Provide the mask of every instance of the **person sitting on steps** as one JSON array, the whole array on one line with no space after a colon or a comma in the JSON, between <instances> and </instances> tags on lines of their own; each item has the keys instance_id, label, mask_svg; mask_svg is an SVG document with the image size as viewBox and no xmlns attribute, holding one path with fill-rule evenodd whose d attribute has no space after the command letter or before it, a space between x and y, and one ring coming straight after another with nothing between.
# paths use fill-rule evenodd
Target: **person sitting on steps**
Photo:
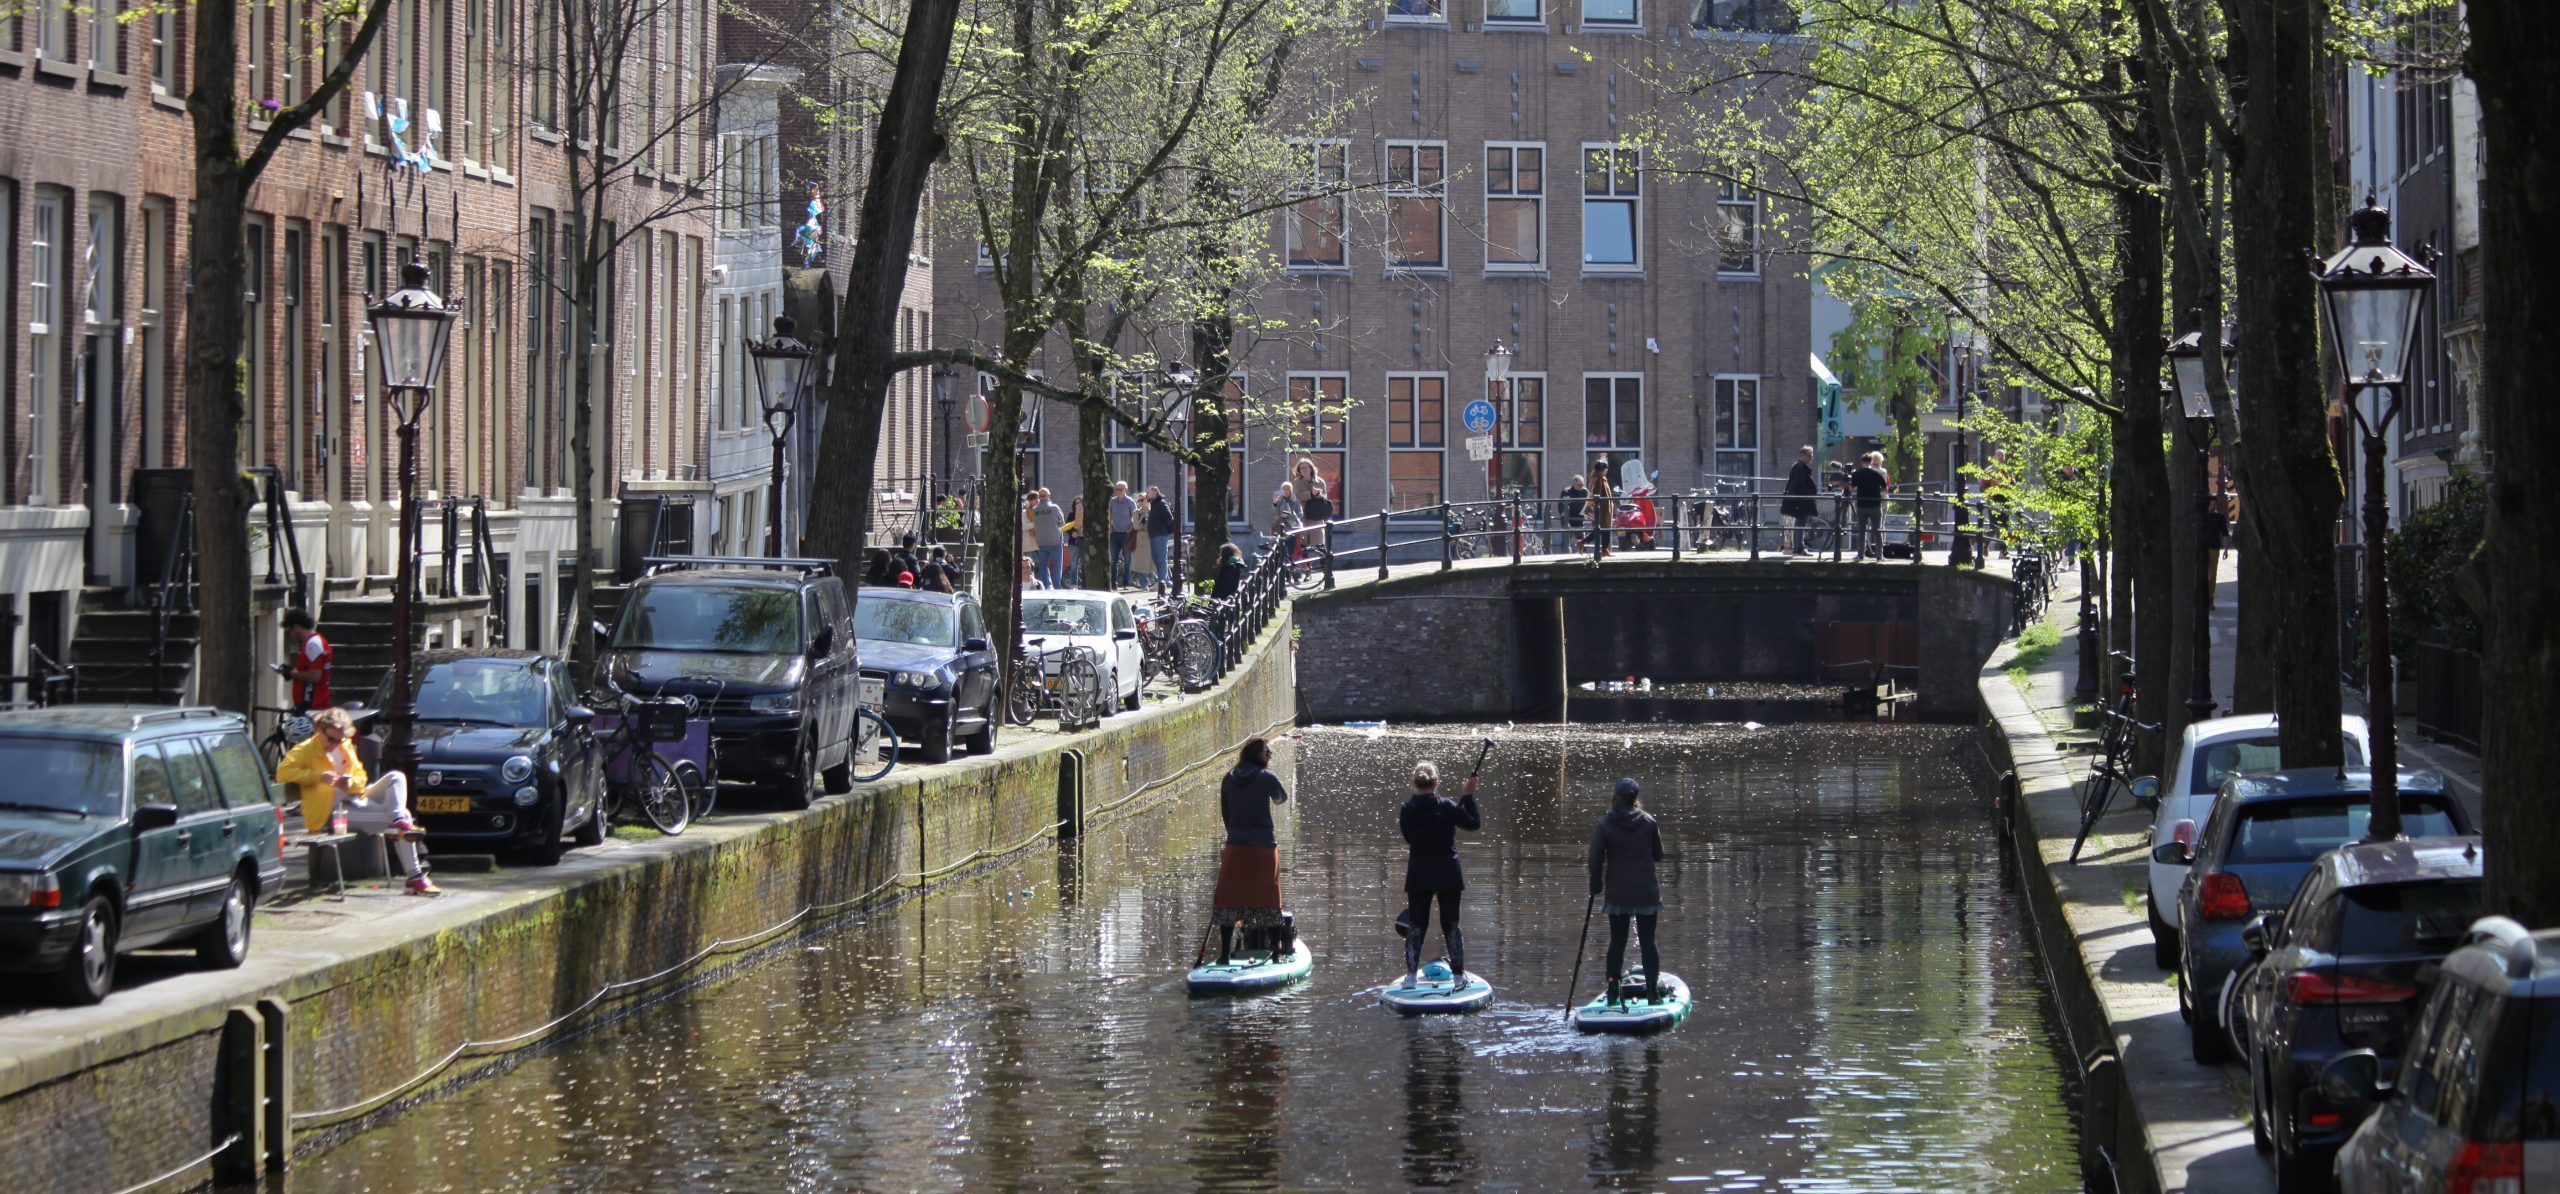
<instances>
[{"instance_id":1,"label":"person sitting on steps","mask_svg":"<svg viewBox=\"0 0 2560 1194\"><path fill-rule=\"evenodd\" d=\"M384 836L408 878L407 891L418 896L441 894L427 872L416 837L421 832L408 807L406 776L395 770L372 782L353 743L354 721L346 709L330 707L313 714L314 734L285 754L274 779L294 789L301 803L306 833L316 837L328 831L338 806L343 803L350 832Z\"/></svg>"}]
</instances>

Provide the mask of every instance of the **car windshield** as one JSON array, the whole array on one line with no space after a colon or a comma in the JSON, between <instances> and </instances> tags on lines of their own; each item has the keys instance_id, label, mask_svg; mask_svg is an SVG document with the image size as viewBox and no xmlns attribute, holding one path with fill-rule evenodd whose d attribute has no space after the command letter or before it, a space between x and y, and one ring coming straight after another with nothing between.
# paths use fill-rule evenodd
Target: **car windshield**
<instances>
[{"instance_id":1,"label":"car windshield","mask_svg":"<svg viewBox=\"0 0 2560 1194\"><path fill-rule=\"evenodd\" d=\"M617 649L784 655L797 653L802 642L799 593L792 589L761 585L728 586L681 584L642 586L635 591L611 643Z\"/></svg>"},{"instance_id":2,"label":"car windshield","mask_svg":"<svg viewBox=\"0 0 2560 1194\"><path fill-rule=\"evenodd\" d=\"M2468 926L2482 914L2482 883L2478 878L2382 886L2345 888L2337 951L2341 955L2447 952L2459 945Z\"/></svg>"},{"instance_id":3,"label":"car windshield","mask_svg":"<svg viewBox=\"0 0 2560 1194\"><path fill-rule=\"evenodd\" d=\"M2370 816L2369 799L2360 793L2321 799L2269 801L2243 806L2239 811L2239 822L2225 857L2227 863L2307 862L2330 849L2364 840ZM2460 832L2441 797L2405 793L2401 794L2403 831L2411 837L2451 836Z\"/></svg>"},{"instance_id":4,"label":"car windshield","mask_svg":"<svg viewBox=\"0 0 2560 1194\"><path fill-rule=\"evenodd\" d=\"M538 727L548 723L547 690L542 679L522 660L455 660L432 665L418 680L415 714L419 720L480 723L516 727Z\"/></svg>"},{"instance_id":5,"label":"car windshield","mask_svg":"<svg viewBox=\"0 0 2560 1194\"><path fill-rule=\"evenodd\" d=\"M1109 616L1100 601L1059 598L1025 598L1022 628L1029 634L1096 635L1105 633Z\"/></svg>"},{"instance_id":6,"label":"car windshield","mask_svg":"<svg viewBox=\"0 0 2560 1194\"><path fill-rule=\"evenodd\" d=\"M121 814L123 801L122 751L112 744L0 736L0 810L33 810L113 817Z\"/></svg>"},{"instance_id":7,"label":"car windshield","mask_svg":"<svg viewBox=\"0 0 2560 1194\"><path fill-rule=\"evenodd\" d=\"M2218 792L2224 781L2232 775L2276 771L2282 766L2273 731L2261 736L2216 742L2195 753L2189 792L2208 794ZM2346 768L2363 768L2366 762L2361 744L2353 734L2341 733Z\"/></svg>"},{"instance_id":8,"label":"car windshield","mask_svg":"<svg viewBox=\"0 0 2560 1194\"><path fill-rule=\"evenodd\" d=\"M948 648L957 642L954 607L926 601L874 598L858 602L855 619L856 639Z\"/></svg>"}]
</instances>

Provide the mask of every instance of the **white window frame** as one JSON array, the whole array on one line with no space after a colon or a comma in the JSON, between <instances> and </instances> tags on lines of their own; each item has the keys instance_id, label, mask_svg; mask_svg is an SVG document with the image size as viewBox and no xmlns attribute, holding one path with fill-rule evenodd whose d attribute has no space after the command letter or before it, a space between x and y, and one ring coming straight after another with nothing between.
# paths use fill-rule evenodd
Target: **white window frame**
<instances>
[{"instance_id":1,"label":"white window frame","mask_svg":"<svg viewBox=\"0 0 2560 1194\"><path fill-rule=\"evenodd\" d=\"M1760 239L1762 204L1760 193L1746 184L1729 180L1718 180L1717 185L1717 274L1725 278L1758 278L1762 273ZM1726 211L1740 211L1748 234L1748 267L1737 268L1727 265L1728 248L1724 239Z\"/></svg>"},{"instance_id":2,"label":"white window frame","mask_svg":"<svg viewBox=\"0 0 2560 1194\"><path fill-rule=\"evenodd\" d=\"M125 48L124 27L120 18L123 0L90 0L88 64L93 72L121 76L125 69Z\"/></svg>"},{"instance_id":3,"label":"white window frame","mask_svg":"<svg viewBox=\"0 0 2560 1194\"><path fill-rule=\"evenodd\" d=\"M1283 475L1288 476L1298 457L1330 457L1338 463L1335 475L1327 484L1340 516L1347 516L1346 494L1351 479L1350 466L1352 455L1350 375L1346 370L1303 370L1288 372L1284 378L1284 401L1289 403L1283 429L1284 456ZM1321 439L1329 383L1333 383L1330 400L1334 405L1333 424L1339 433L1339 442L1328 446ZM1309 382L1310 408L1299 410L1297 390L1300 381ZM1255 508L1248 506L1248 521Z\"/></svg>"},{"instance_id":4,"label":"white window frame","mask_svg":"<svg viewBox=\"0 0 2560 1194\"><path fill-rule=\"evenodd\" d=\"M32 0L35 29L31 51L33 57L67 63L71 61L73 28L71 0Z\"/></svg>"},{"instance_id":5,"label":"white window frame","mask_svg":"<svg viewBox=\"0 0 2560 1194\"><path fill-rule=\"evenodd\" d=\"M141 272L142 288L138 316L141 353L139 386L142 411L141 467L160 467L167 463L169 310L174 224L170 201L157 196L146 196L142 202L143 256Z\"/></svg>"},{"instance_id":6,"label":"white window frame","mask_svg":"<svg viewBox=\"0 0 2560 1194\"><path fill-rule=\"evenodd\" d=\"M1449 269L1448 200L1448 142L1436 140L1388 140L1383 144L1381 176L1388 194L1388 220L1384 245L1387 271L1394 273L1444 273ZM1401 261L1395 256L1398 226L1396 211L1400 203L1427 202L1436 206L1435 257L1429 261ZM1422 182L1424 155L1436 154L1438 163L1433 182ZM1398 152L1405 151L1409 168L1400 176L1395 164Z\"/></svg>"},{"instance_id":7,"label":"white window frame","mask_svg":"<svg viewBox=\"0 0 2560 1194\"><path fill-rule=\"evenodd\" d=\"M1582 270L1586 273L1642 273L1645 268L1645 217L1640 146L1619 142L1582 142L1576 168L1582 191ZM1629 262L1596 262L1591 259L1591 215L1594 205L1625 205L1629 211ZM1596 193L1591 190L1590 156L1596 151L1607 154L1608 172L1603 191ZM1620 180L1619 169L1622 159L1632 163L1629 179Z\"/></svg>"},{"instance_id":8,"label":"white window frame","mask_svg":"<svg viewBox=\"0 0 2560 1194\"><path fill-rule=\"evenodd\" d=\"M1628 10L1627 17L1603 16L1593 16L1594 5L1605 2L1615 2L1615 0L1582 0L1583 22L1584 27L1606 30L1626 30L1641 29L1643 25L1642 0L1623 0Z\"/></svg>"},{"instance_id":9,"label":"white window frame","mask_svg":"<svg viewBox=\"0 0 2560 1194\"><path fill-rule=\"evenodd\" d=\"M1420 517L1439 503L1449 500L1448 462L1450 403L1449 375L1445 372L1403 371L1386 373L1381 404L1384 420L1382 474L1386 503L1392 517L1401 519ZM1396 476L1394 465L1398 456L1430 456L1436 460L1436 502L1398 508L1394 487ZM1425 383L1437 383L1439 412L1436 421L1428 422L1418 413L1422 402L1421 389ZM1412 411L1402 420L1397 419L1395 389L1399 382L1412 386L1408 399ZM1399 434L1410 435L1407 444L1396 444Z\"/></svg>"},{"instance_id":10,"label":"white window frame","mask_svg":"<svg viewBox=\"0 0 2560 1194\"><path fill-rule=\"evenodd\" d=\"M1719 476L1757 476L1765 412L1763 379L1760 374L1716 374L1711 383L1713 461L1714 471ZM1746 402L1750 408L1749 428L1751 433L1747 440L1738 433L1738 412ZM1737 458L1745 465L1741 473L1728 471L1728 458Z\"/></svg>"},{"instance_id":11,"label":"white window frame","mask_svg":"<svg viewBox=\"0 0 2560 1194\"><path fill-rule=\"evenodd\" d=\"M1645 376L1642 372L1616 371L1596 371L1582 373L1582 428L1585 436L1581 442L1585 455L1625 452L1641 453L1644 449L1644 404L1647 400ZM1590 383L1595 380L1605 380L1611 382L1610 435L1609 442L1597 444L1590 443L1588 426ZM1618 416L1617 404L1619 399L1615 383L1627 380L1635 381L1637 405L1636 438L1632 443L1619 440L1615 434L1621 422Z\"/></svg>"},{"instance_id":12,"label":"white window frame","mask_svg":"<svg viewBox=\"0 0 2560 1194\"><path fill-rule=\"evenodd\" d=\"M1548 269L1549 253L1548 216L1549 173L1545 143L1541 141L1488 141L1483 145L1487 236L1485 270L1489 273L1543 273ZM1507 262L1493 260L1492 215L1495 203L1528 203L1536 213L1533 223L1537 243L1535 259L1530 262ZM1519 154L1522 150L1533 150L1539 155L1538 187L1532 194L1517 191ZM1492 158L1495 150L1509 151L1504 181L1512 190L1501 192L1492 190L1497 180Z\"/></svg>"},{"instance_id":13,"label":"white window frame","mask_svg":"<svg viewBox=\"0 0 2560 1194\"><path fill-rule=\"evenodd\" d=\"M1337 138L1296 139L1290 142L1292 155L1297 155L1293 168L1304 167L1290 189L1298 201L1282 206L1281 252L1287 269L1294 272L1344 271L1350 268L1347 185L1350 141ZM1339 255L1333 260L1298 257L1295 241L1301 204L1310 200L1330 210L1332 237ZM1330 178L1325 162L1329 155L1335 161Z\"/></svg>"},{"instance_id":14,"label":"white window frame","mask_svg":"<svg viewBox=\"0 0 2560 1194\"><path fill-rule=\"evenodd\" d=\"M29 301L27 320L31 401L28 454L31 479L27 499L30 505L56 504L59 464L55 450L63 413L63 342L69 313L65 309L68 285L67 241L71 228L72 197L65 187L40 186L34 189L27 246Z\"/></svg>"}]
</instances>

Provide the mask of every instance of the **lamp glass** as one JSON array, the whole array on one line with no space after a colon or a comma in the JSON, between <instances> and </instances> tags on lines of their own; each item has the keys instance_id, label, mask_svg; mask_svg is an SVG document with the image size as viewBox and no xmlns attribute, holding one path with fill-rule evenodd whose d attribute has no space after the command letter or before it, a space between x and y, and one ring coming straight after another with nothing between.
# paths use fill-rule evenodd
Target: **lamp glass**
<instances>
[{"instance_id":1,"label":"lamp glass","mask_svg":"<svg viewBox=\"0 0 2560 1194\"><path fill-rule=\"evenodd\" d=\"M785 413L795 409L807 360L806 356L796 352L751 353L756 373L760 402L767 413Z\"/></svg>"},{"instance_id":2,"label":"lamp glass","mask_svg":"<svg viewBox=\"0 0 2560 1194\"><path fill-rule=\"evenodd\" d=\"M386 389L425 388L434 385L440 373L453 322L452 316L430 292L403 290L367 312L374 333L379 379Z\"/></svg>"},{"instance_id":3,"label":"lamp glass","mask_svg":"<svg viewBox=\"0 0 2560 1194\"><path fill-rule=\"evenodd\" d=\"M2206 384L2204 361L2202 355L2172 355L2171 362L2176 391L2186 418L2193 419L2210 419L2213 415L2211 400Z\"/></svg>"},{"instance_id":4,"label":"lamp glass","mask_svg":"<svg viewBox=\"0 0 2560 1194\"><path fill-rule=\"evenodd\" d=\"M2349 385L2396 385L2405 380L2426 290L2425 282L2412 283L2398 279L2368 281L2334 277L2324 282L2322 297L2333 348L2343 378Z\"/></svg>"},{"instance_id":5,"label":"lamp glass","mask_svg":"<svg viewBox=\"0 0 2560 1194\"><path fill-rule=\"evenodd\" d=\"M1488 382L1498 384L1505 382L1514 355L1507 347L1498 343L1493 350L1487 353L1485 360L1486 374Z\"/></svg>"}]
</instances>

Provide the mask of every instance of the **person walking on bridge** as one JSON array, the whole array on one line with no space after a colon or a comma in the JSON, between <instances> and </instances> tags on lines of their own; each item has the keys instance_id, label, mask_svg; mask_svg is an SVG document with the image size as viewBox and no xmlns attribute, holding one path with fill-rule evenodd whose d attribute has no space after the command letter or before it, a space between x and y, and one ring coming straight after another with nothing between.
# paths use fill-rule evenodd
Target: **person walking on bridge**
<instances>
[{"instance_id":1,"label":"person walking on bridge","mask_svg":"<svg viewBox=\"0 0 2560 1194\"><path fill-rule=\"evenodd\" d=\"M1456 849L1456 832L1479 830L1482 817L1475 798L1477 777L1467 777L1459 800L1452 801L1438 792L1439 774L1433 761L1418 762L1413 773L1413 794L1399 811L1399 829L1410 850L1405 880L1410 928L1405 941L1406 988L1417 986L1422 962L1421 950L1433 904L1437 901L1441 932L1448 952L1453 990L1466 984L1464 938L1459 926L1460 900L1465 884Z\"/></svg>"},{"instance_id":2,"label":"person walking on bridge","mask_svg":"<svg viewBox=\"0 0 2560 1194\"><path fill-rule=\"evenodd\" d=\"M1234 768L1222 778L1220 790L1221 814L1226 833L1214 898L1214 920L1220 933L1219 965L1231 964L1236 927L1262 931L1273 944L1273 961L1280 960L1277 944L1286 934L1272 932L1284 923L1277 845L1272 808L1289 799L1283 783L1269 768L1273 755L1267 739L1256 736L1243 745Z\"/></svg>"},{"instance_id":3,"label":"person walking on bridge","mask_svg":"<svg viewBox=\"0 0 2560 1194\"><path fill-rule=\"evenodd\" d=\"M1631 922L1639 934L1641 959L1646 975L1646 1001L1656 1001L1661 970L1657 939L1657 919L1661 904L1656 863L1664 856L1657 821L1639 807L1639 785L1632 777L1616 780L1613 808L1596 822L1587 856L1590 894L1604 897L1610 932L1606 966L1608 999L1614 1004L1622 1001L1620 984Z\"/></svg>"}]
</instances>

